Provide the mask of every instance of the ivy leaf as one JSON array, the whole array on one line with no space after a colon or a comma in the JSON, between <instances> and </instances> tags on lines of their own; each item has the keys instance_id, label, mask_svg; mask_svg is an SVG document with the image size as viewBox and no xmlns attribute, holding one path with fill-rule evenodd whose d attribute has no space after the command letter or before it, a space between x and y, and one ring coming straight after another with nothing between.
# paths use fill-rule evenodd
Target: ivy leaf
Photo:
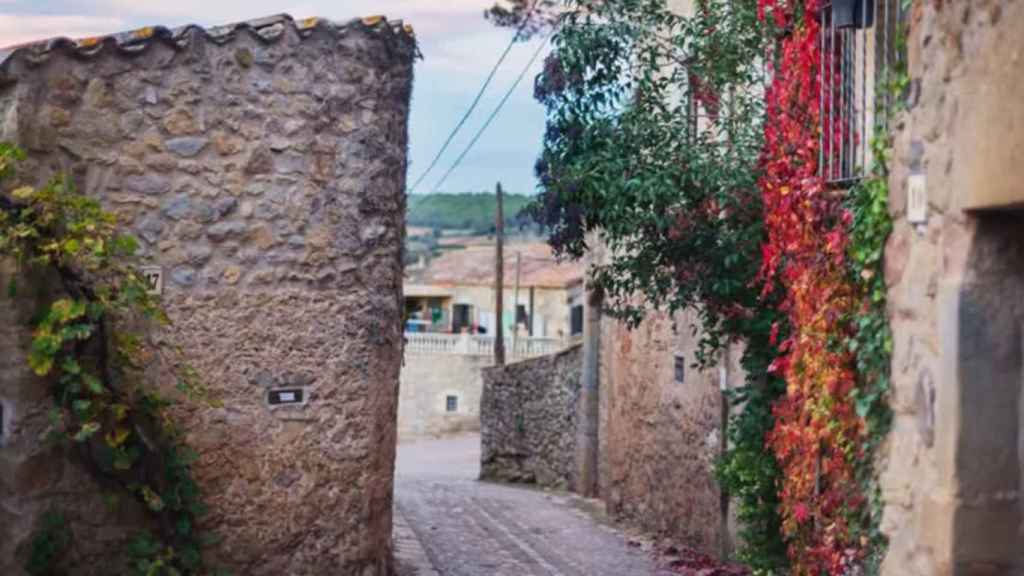
<instances>
[{"instance_id":1,"label":"ivy leaf","mask_svg":"<svg viewBox=\"0 0 1024 576\"><path fill-rule=\"evenodd\" d=\"M79 399L72 402L72 409L77 413L81 415L85 414L89 411L92 406L92 401Z\"/></svg>"},{"instance_id":2,"label":"ivy leaf","mask_svg":"<svg viewBox=\"0 0 1024 576\"><path fill-rule=\"evenodd\" d=\"M72 238L65 241L62 246L62 251L71 256L75 256L80 252L81 246L77 239Z\"/></svg>"},{"instance_id":3,"label":"ivy leaf","mask_svg":"<svg viewBox=\"0 0 1024 576\"><path fill-rule=\"evenodd\" d=\"M105 395L107 391L102 382L94 375L87 373L82 373L82 379L85 384L87 389L92 393L96 395Z\"/></svg>"},{"instance_id":4,"label":"ivy leaf","mask_svg":"<svg viewBox=\"0 0 1024 576\"><path fill-rule=\"evenodd\" d=\"M12 197L17 200L28 200L32 198L36 193L35 189L29 186L24 186L16 189L11 192Z\"/></svg>"},{"instance_id":5,"label":"ivy leaf","mask_svg":"<svg viewBox=\"0 0 1024 576\"><path fill-rule=\"evenodd\" d=\"M88 440L98 432L102 426L97 422L88 422L82 426L78 433L73 438L74 441L82 443Z\"/></svg>"},{"instance_id":6,"label":"ivy leaf","mask_svg":"<svg viewBox=\"0 0 1024 576\"><path fill-rule=\"evenodd\" d=\"M81 366L74 358L70 357L65 357L61 364L61 369L66 373L72 375L77 375L81 374L82 370Z\"/></svg>"},{"instance_id":7,"label":"ivy leaf","mask_svg":"<svg viewBox=\"0 0 1024 576\"><path fill-rule=\"evenodd\" d=\"M191 533L192 529L192 525L190 521L187 516L180 516L176 524L176 529L177 533L181 536L187 536Z\"/></svg>"},{"instance_id":8,"label":"ivy leaf","mask_svg":"<svg viewBox=\"0 0 1024 576\"><path fill-rule=\"evenodd\" d=\"M158 512L164 509L165 504L162 498L148 486L141 486L141 492L142 498L150 509L155 512Z\"/></svg>"},{"instance_id":9,"label":"ivy leaf","mask_svg":"<svg viewBox=\"0 0 1024 576\"><path fill-rule=\"evenodd\" d=\"M50 318L57 322L64 323L80 318L86 314L86 306L84 302L67 299L62 299L53 303L50 308Z\"/></svg>"},{"instance_id":10,"label":"ivy leaf","mask_svg":"<svg viewBox=\"0 0 1024 576\"><path fill-rule=\"evenodd\" d=\"M55 360L55 356L60 349L63 342L61 338L49 331L49 329L44 326L38 329L33 336L31 348L28 360L30 366L37 375L42 376L49 374L53 367Z\"/></svg>"},{"instance_id":11,"label":"ivy leaf","mask_svg":"<svg viewBox=\"0 0 1024 576\"><path fill-rule=\"evenodd\" d=\"M122 427L118 427L114 430L106 434L106 443L112 448L118 448L127 440L131 433L130 429Z\"/></svg>"},{"instance_id":12,"label":"ivy leaf","mask_svg":"<svg viewBox=\"0 0 1024 576\"><path fill-rule=\"evenodd\" d=\"M123 404L112 404L109 408L116 421L119 422L123 421L126 417L129 411L129 407Z\"/></svg>"},{"instance_id":13,"label":"ivy leaf","mask_svg":"<svg viewBox=\"0 0 1024 576\"><path fill-rule=\"evenodd\" d=\"M113 462L113 466L116 470L123 471L131 470L138 458L137 454L134 451L122 449L115 450ZM108 443L110 442L109 435L108 436Z\"/></svg>"}]
</instances>

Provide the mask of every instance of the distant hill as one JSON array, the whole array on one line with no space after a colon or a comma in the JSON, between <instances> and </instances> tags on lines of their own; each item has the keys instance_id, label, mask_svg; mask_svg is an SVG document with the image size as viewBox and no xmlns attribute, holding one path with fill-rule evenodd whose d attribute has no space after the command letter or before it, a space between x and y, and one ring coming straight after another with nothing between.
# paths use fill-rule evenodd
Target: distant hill
<instances>
[{"instance_id":1,"label":"distant hill","mask_svg":"<svg viewBox=\"0 0 1024 576\"><path fill-rule=\"evenodd\" d=\"M439 194L412 195L408 200L407 224L411 226L445 230L459 230L474 234L488 234L493 232L496 206L496 196L492 193L475 193ZM533 228L533 221L528 217L519 213L533 200L530 196L514 194L505 194L503 198L506 230L511 233L522 228Z\"/></svg>"}]
</instances>

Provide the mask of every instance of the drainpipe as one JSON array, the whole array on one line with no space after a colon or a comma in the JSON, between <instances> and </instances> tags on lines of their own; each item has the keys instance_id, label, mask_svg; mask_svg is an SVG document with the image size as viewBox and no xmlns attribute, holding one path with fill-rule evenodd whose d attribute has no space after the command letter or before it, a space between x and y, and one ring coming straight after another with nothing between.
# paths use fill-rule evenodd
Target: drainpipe
<instances>
[{"instance_id":1,"label":"drainpipe","mask_svg":"<svg viewBox=\"0 0 1024 576\"><path fill-rule=\"evenodd\" d=\"M598 473L600 389L599 372L600 348L600 324L602 313L602 295L597 291L590 291L587 295L583 340L582 381L578 409L577 442L577 482L576 491L586 497L595 497L598 493Z\"/></svg>"}]
</instances>

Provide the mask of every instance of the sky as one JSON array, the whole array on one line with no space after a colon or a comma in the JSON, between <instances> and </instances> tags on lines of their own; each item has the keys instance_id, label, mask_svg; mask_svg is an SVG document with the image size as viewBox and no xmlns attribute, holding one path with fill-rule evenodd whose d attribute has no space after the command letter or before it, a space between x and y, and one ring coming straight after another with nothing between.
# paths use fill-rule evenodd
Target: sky
<instances>
[{"instance_id":1,"label":"sky","mask_svg":"<svg viewBox=\"0 0 1024 576\"><path fill-rule=\"evenodd\" d=\"M0 0L0 47L58 36L87 37L153 25L172 27L187 24L218 25L281 13L299 17L315 16L343 21L362 16L381 14L413 24L424 58L417 63L410 122L410 186L429 164L478 91L488 73L512 37L512 31L496 28L483 18L483 12L494 0ZM536 183L532 168L540 147L544 124L543 108L532 99L533 79L540 70L544 58L539 58L481 139L440 190L446 192L491 190L499 180L508 192L534 193ZM502 66L471 118L415 193L429 192L459 155L535 52L536 42L517 45Z\"/></svg>"}]
</instances>

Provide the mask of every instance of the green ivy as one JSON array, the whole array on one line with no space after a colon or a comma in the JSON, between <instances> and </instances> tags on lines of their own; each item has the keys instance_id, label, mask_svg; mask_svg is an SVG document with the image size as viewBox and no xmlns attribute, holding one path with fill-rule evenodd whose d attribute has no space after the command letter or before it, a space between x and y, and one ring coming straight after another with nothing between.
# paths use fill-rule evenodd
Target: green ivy
<instances>
[{"instance_id":1,"label":"green ivy","mask_svg":"<svg viewBox=\"0 0 1024 576\"><path fill-rule=\"evenodd\" d=\"M873 158L871 174L851 189L846 203L852 217L848 262L852 279L862 292L862 307L852 322L854 334L847 344L855 355L858 383L855 399L857 412L867 425L862 447L864 456L858 464L857 474L863 492L871 501L865 509L865 516L854 523L861 537L868 542L863 568L868 576L878 575L889 543L880 529L884 504L874 462L879 447L890 432L892 415L889 403L893 340L887 312L887 287L884 274L884 248L893 226L889 210L889 158L893 138L885 129L890 121L879 122L871 143ZM904 60L888 71L879 90L879 94L888 94L896 104L893 109L879 111L884 120L889 120L902 109L901 99L909 83ZM902 29L897 38L897 53L905 53L906 33Z\"/></svg>"},{"instance_id":2,"label":"green ivy","mask_svg":"<svg viewBox=\"0 0 1024 576\"><path fill-rule=\"evenodd\" d=\"M146 379L145 366L157 361L174 368L178 377L177 389L191 399L204 399L206 391L198 375L176 351L155 343L146 334L170 323L157 298L147 292L148 285L136 266L137 241L121 232L115 216L103 210L98 201L75 192L69 181L58 177L42 188L20 187L0 196L0 258L12 258L21 268L53 271L64 294L36 311L31 348L26 361L35 373L50 383L54 404L51 414L51 437L76 452L92 473L134 495L154 516L158 530L135 539L129 549L134 573L149 576L173 576L205 573L200 550L202 540L196 525L206 510L190 470L197 457L166 413L172 401L158 392L157 387ZM0 178L9 176L24 154L12 145L0 144ZM54 538L42 538L32 560L41 566L57 552ZM19 289L13 281L7 289L13 293Z\"/></svg>"},{"instance_id":3,"label":"green ivy","mask_svg":"<svg viewBox=\"0 0 1024 576\"><path fill-rule=\"evenodd\" d=\"M778 488L781 472L774 456L765 446L766 435L774 426L773 405L778 398L785 394L785 381L768 374L768 365L777 355L777 350L769 341L769 328L762 333L750 335L741 365L749 377L747 386L730 394L733 404L742 408L731 417L728 433L729 449L716 466L717 477L723 488L736 503L740 543L737 553L738 559L750 567L755 574L766 575L785 574L788 564L786 547L781 530Z\"/></svg>"}]
</instances>

